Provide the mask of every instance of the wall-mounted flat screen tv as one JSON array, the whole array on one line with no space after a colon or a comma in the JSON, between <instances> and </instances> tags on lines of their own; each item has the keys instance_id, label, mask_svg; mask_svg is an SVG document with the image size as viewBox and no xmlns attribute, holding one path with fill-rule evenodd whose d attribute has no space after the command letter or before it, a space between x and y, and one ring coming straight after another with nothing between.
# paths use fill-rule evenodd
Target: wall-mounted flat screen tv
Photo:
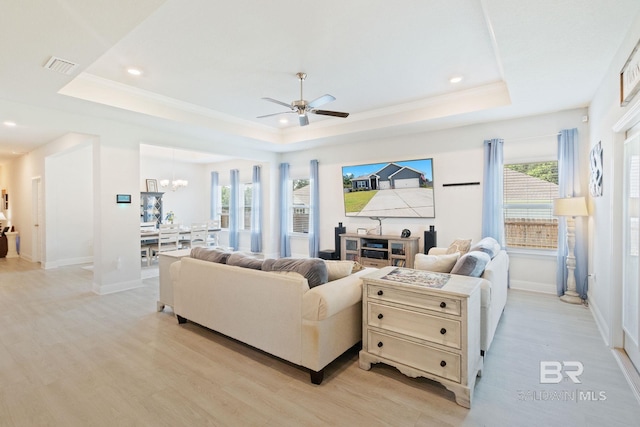
<instances>
[{"instance_id":1,"label":"wall-mounted flat screen tv","mask_svg":"<svg viewBox=\"0 0 640 427\"><path fill-rule=\"evenodd\" d=\"M435 211L433 179L433 159L428 159L376 163L350 166L342 166L344 204L346 216L378 217L418 218L435 218Z\"/></svg>"}]
</instances>

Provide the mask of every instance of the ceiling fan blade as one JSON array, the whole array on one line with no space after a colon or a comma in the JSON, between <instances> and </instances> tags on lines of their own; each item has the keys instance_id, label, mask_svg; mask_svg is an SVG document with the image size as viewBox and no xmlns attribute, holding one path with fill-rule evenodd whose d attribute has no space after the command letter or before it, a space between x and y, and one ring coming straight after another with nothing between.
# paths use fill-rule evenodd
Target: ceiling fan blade
<instances>
[{"instance_id":1,"label":"ceiling fan blade","mask_svg":"<svg viewBox=\"0 0 640 427\"><path fill-rule=\"evenodd\" d=\"M309 112L319 115L323 115L337 117L345 118L349 116L349 113L333 111L325 110L318 110L314 109Z\"/></svg>"},{"instance_id":2,"label":"ceiling fan blade","mask_svg":"<svg viewBox=\"0 0 640 427\"><path fill-rule=\"evenodd\" d=\"M286 112L281 112L269 114L265 115L257 116L257 118L262 118L274 116L284 114L295 113L295 111L284 111Z\"/></svg>"},{"instance_id":3,"label":"ceiling fan blade","mask_svg":"<svg viewBox=\"0 0 640 427\"><path fill-rule=\"evenodd\" d=\"M309 124L309 120L307 115L305 114L306 115L301 115L299 116L299 120L300 126L305 126Z\"/></svg>"},{"instance_id":4,"label":"ceiling fan blade","mask_svg":"<svg viewBox=\"0 0 640 427\"><path fill-rule=\"evenodd\" d=\"M335 101L336 98L329 94L326 94L313 100L307 104L308 108L315 108L330 102Z\"/></svg>"},{"instance_id":5,"label":"ceiling fan blade","mask_svg":"<svg viewBox=\"0 0 640 427\"><path fill-rule=\"evenodd\" d=\"M291 104L280 101L269 97L264 97L261 99L271 102L284 106L288 108L293 109L291 105Z\"/></svg>"}]
</instances>

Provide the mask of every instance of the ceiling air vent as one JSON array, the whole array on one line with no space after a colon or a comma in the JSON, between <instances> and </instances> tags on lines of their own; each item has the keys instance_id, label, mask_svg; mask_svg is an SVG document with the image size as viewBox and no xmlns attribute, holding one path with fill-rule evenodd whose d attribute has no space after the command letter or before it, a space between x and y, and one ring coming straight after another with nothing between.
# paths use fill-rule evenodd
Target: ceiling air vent
<instances>
[{"instance_id":1,"label":"ceiling air vent","mask_svg":"<svg viewBox=\"0 0 640 427\"><path fill-rule=\"evenodd\" d=\"M72 74L78 65L78 64L72 62L58 57L52 56L44 66L44 68L64 74L68 75Z\"/></svg>"}]
</instances>

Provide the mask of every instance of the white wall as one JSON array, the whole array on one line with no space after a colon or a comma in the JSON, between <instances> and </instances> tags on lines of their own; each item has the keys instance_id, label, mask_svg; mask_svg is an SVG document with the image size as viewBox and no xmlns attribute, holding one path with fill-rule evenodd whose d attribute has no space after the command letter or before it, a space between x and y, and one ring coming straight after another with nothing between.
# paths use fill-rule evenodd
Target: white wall
<instances>
[{"instance_id":1,"label":"white wall","mask_svg":"<svg viewBox=\"0 0 640 427\"><path fill-rule=\"evenodd\" d=\"M578 109L546 115L491 123L478 124L459 128L378 140L357 141L344 145L282 154L282 161L290 163L291 178L309 176L309 160L319 159L321 218L320 248L333 248L333 229L341 221L347 228L347 232L355 232L357 228L370 228L378 224L368 218L345 217L343 204L341 167L347 165L433 157L434 178L435 218L387 218L382 221L384 234L399 235L404 228L408 228L413 235L421 236L433 224L438 232L438 246L448 246L455 238L471 238L477 242L481 237L481 228L483 165L483 140L496 137L503 138L505 142L505 155L515 159L533 157L537 160L556 158L557 145L552 143L561 129L578 128L581 144L588 145L588 126L582 121L587 109ZM543 292L555 292L555 253L545 256L529 256L521 254L513 256L512 286ZM292 239L292 256L304 256L308 254L308 245L306 239ZM443 187L442 183L481 182L476 186ZM584 163L586 180L588 163Z\"/></svg>"},{"instance_id":2,"label":"white wall","mask_svg":"<svg viewBox=\"0 0 640 427\"><path fill-rule=\"evenodd\" d=\"M146 191L146 179L156 179L158 183L158 191L163 192L163 211L165 216L171 210L175 215L174 222L186 225L196 222L202 222L208 220L209 216L208 202L209 198L209 181L206 177L207 165L190 163L147 157L140 157L140 191ZM176 179L183 179L188 181L188 186L174 190L160 187L160 180L165 179L171 180L174 172Z\"/></svg>"},{"instance_id":3,"label":"white wall","mask_svg":"<svg viewBox=\"0 0 640 427\"><path fill-rule=\"evenodd\" d=\"M60 139L74 141L78 144L72 148L45 158L45 173L46 191L45 196L46 216L46 241L45 268L52 268L61 266L92 262L93 258L93 149L90 136L70 134ZM70 174L71 169L74 173Z\"/></svg>"},{"instance_id":4,"label":"white wall","mask_svg":"<svg viewBox=\"0 0 640 427\"><path fill-rule=\"evenodd\" d=\"M597 231L591 233L591 242L590 271L596 275L589 282L589 299L591 308L605 340L612 347L622 347L621 299L622 261L622 183L624 128L620 133L613 129L617 122L638 107L640 96L636 96L634 102L625 107L620 107L620 86L619 73L640 38L640 16L638 16L610 66L603 81L590 106L590 128L591 136L589 149L601 140L603 151L603 197L590 198L590 229Z\"/></svg>"}]
</instances>

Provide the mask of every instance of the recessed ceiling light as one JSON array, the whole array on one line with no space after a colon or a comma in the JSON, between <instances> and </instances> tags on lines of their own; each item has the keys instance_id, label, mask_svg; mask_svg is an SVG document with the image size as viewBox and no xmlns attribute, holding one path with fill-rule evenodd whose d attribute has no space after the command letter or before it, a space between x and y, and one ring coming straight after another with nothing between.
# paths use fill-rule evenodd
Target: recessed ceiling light
<instances>
[{"instance_id":1,"label":"recessed ceiling light","mask_svg":"<svg viewBox=\"0 0 640 427\"><path fill-rule=\"evenodd\" d=\"M128 68L127 71L130 74L136 76L140 76L142 73L142 71L136 68Z\"/></svg>"},{"instance_id":2,"label":"recessed ceiling light","mask_svg":"<svg viewBox=\"0 0 640 427\"><path fill-rule=\"evenodd\" d=\"M11 121L7 121L3 122L4 125L8 127L15 127L16 125L16 123Z\"/></svg>"},{"instance_id":3,"label":"recessed ceiling light","mask_svg":"<svg viewBox=\"0 0 640 427\"><path fill-rule=\"evenodd\" d=\"M455 76L449 79L450 83L454 83L453 84L461 82L463 79L463 77L461 76Z\"/></svg>"},{"instance_id":4,"label":"recessed ceiling light","mask_svg":"<svg viewBox=\"0 0 640 427\"><path fill-rule=\"evenodd\" d=\"M284 118L283 118L278 121L282 124L287 124L289 122L288 119Z\"/></svg>"}]
</instances>

